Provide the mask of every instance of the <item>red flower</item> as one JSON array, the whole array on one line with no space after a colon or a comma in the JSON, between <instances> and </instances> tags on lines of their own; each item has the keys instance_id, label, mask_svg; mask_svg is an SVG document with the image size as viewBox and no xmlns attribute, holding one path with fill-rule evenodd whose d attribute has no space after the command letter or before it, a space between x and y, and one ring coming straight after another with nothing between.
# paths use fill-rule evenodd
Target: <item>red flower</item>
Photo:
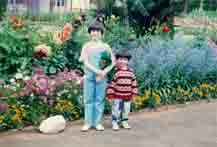
<instances>
[{"instance_id":1,"label":"red flower","mask_svg":"<svg viewBox=\"0 0 217 147\"><path fill-rule=\"evenodd\" d=\"M170 32L170 28L166 25L165 24L162 30L162 32L166 33Z\"/></svg>"}]
</instances>

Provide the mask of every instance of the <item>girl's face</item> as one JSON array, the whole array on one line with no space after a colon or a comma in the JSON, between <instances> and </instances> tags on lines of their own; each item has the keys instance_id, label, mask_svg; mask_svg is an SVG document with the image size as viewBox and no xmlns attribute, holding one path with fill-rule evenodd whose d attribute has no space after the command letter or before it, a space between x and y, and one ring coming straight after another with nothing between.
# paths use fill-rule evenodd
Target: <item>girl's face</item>
<instances>
[{"instance_id":1,"label":"girl's face","mask_svg":"<svg viewBox=\"0 0 217 147\"><path fill-rule=\"evenodd\" d=\"M100 39L102 36L102 34L100 30L91 30L90 34L93 39Z\"/></svg>"},{"instance_id":2,"label":"girl's face","mask_svg":"<svg viewBox=\"0 0 217 147\"><path fill-rule=\"evenodd\" d=\"M128 64L128 58L118 58L117 60L117 64L122 67L125 66L129 65Z\"/></svg>"}]
</instances>

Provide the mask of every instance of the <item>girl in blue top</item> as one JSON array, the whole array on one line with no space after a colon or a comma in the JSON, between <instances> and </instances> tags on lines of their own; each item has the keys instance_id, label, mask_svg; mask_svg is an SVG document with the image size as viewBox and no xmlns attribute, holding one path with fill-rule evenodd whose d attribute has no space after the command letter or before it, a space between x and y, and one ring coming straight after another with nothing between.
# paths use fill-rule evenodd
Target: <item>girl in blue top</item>
<instances>
[{"instance_id":1,"label":"girl in blue top","mask_svg":"<svg viewBox=\"0 0 217 147\"><path fill-rule=\"evenodd\" d=\"M92 127L99 131L103 131L104 129L103 125L102 124L102 118L104 110L105 93L106 89L106 76L109 71L113 68L115 63L115 59L112 53L112 51L109 45L101 41L104 31L102 24L98 22L94 22L89 28L88 31L91 37L91 41L87 42L83 47L81 52L80 61L83 62L84 66L84 90L83 92L85 108L85 112L84 125L81 130L83 131L87 131ZM102 52L106 52L110 53L112 62L113 63L102 70L99 63L100 63Z\"/></svg>"}]
</instances>

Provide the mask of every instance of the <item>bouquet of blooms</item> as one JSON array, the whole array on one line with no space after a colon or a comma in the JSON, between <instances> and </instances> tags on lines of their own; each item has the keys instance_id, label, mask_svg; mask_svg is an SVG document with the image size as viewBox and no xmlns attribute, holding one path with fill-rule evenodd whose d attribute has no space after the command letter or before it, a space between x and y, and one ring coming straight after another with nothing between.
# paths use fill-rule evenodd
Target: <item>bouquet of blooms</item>
<instances>
[{"instance_id":1,"label":"bouquet of blooms","mask_svg":"<svg viewBox=\"0 0 217 147\"><path fill-rule=\"evenodd\" d=\"M111 54L107 51L105 51L101 53L101 59L99 65L102 70L111 65L112 63ZM108 82L111 82L114 74L114 68L108 73L107 78L108 76Z\"/></svg>"}]
</instances>

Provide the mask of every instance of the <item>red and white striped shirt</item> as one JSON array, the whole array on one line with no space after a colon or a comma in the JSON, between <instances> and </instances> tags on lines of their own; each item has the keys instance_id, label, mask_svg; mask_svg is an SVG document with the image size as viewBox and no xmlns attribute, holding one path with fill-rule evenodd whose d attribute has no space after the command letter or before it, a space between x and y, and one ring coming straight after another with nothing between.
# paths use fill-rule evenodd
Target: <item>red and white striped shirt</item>
<instances>
[{"instance_id":1,"label":"red and white striped shirt","mask_svg":"<svg viewBox=\"0 0 217 147\"><path fill-rule=\"evenodd\" d=\"M130 100L135 96L138 94L137 85L136 79L132 69L129 68L129 67L126 69L121 68L116 66L115 71L115 73L113 81L109 84L108 85L106 95L107 93L107 98L112 99L119 99Z\"/></svg>"}]
</instances>

